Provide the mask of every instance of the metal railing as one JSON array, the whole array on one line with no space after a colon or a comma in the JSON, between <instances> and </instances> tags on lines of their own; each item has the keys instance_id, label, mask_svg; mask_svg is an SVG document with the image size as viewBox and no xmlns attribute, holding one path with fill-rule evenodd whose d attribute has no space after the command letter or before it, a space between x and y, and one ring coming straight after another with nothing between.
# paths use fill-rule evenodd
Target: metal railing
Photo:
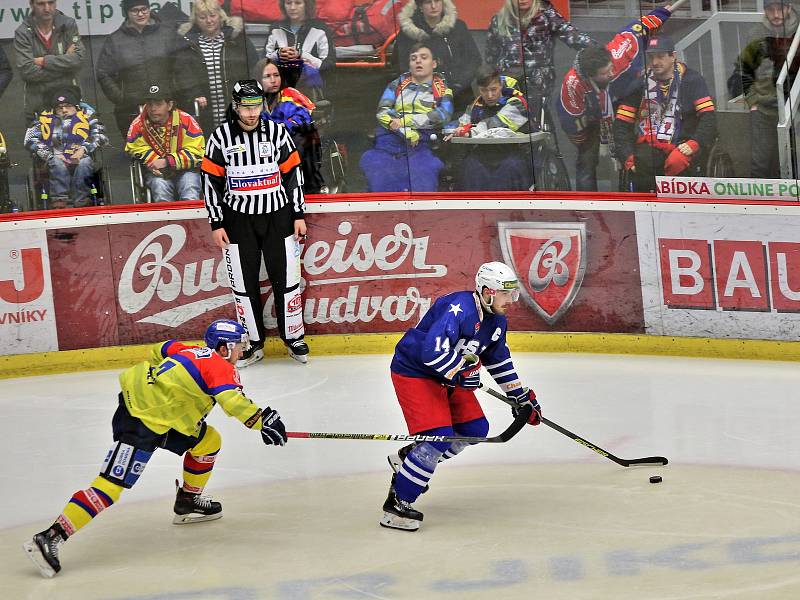
<instances>
[{"instance_id":1,"label":"metal railing","mask_svg":"<svg viewBox=\"0 0 800 600\"><path fill-rule=\"evenodd\" d=\"M793 117L800 101L800 77L795 77L787 99L785 93L785 85L789 75L789 68L795 58L800 41L800 28L798 28L793 37L786 60L776 81L776 90L778 109L778 120L777 131L781 178L795 178L794 167L800 163L800 150L795 142L794 154L792 150L792 133Z\"/></svg>"}]
</instances>

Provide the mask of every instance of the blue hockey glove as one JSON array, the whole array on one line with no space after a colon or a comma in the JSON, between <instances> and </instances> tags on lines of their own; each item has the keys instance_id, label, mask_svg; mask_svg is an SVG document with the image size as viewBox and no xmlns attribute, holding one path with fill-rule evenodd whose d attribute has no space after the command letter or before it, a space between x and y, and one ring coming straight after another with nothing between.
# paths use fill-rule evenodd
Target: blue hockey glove
<instances>
[{"instance_id":1,"label":"blue hockey glove","mask_svg":"<svg viewBox=\"0 0 800 600\"><path fill-rule=\"evenodd\" d=\"M512 408L512 413L515 419L523 406L530 405L532 409L532 411L527 423L535 426L541 424L541 408L534 393L528 388L523 388L521 394L517 395L510 395L507 397L518 405L513 407Z\"/></svg>"},{"instance_id":2,"label":"blue hockey glove","mask_svg":"<svg viewBox=\"0 0 800 600\"><path fill-rule=\"evenodd\" d=\"M275 445L284 446L287 440L286 430L278 412L266 406L261 415L262 421L261 433L263 442L267 445Z\"/></svg>"}]
</instances>

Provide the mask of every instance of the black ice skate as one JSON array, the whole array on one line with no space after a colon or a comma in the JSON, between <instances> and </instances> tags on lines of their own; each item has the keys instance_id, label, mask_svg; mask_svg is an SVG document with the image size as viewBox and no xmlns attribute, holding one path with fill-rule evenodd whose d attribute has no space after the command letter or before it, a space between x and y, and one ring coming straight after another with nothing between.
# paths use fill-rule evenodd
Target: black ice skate
<instances>
[{"instance_id":1,"label":"black ice skate","mask_svg":"<svg viewBox=\"0 0 800 600\"><path fill-rule=\"evenodd\" d=\"M174 508L175 515L173 519L173 524L186 524L220 519L222 516L222 507L220 502L214 501L209 497L191 493L184 491L182 487L178 487Z\"/></svg>"},{"instance_id":2,"label":"black ice skate","mask_svg":"<svg viewBox=\"0 0 800 600\"><path fill-rule=\"evenodd\" d=\"M306 364L308 361L309 348L303 339L298 339L296 340L290 340L286 342L289 356L301 363Z\"/></svg>"},{"instance_id":3,"label":"black ice skate","mask_svg":"<svg viewBox=\"0 0 800 600\"><path fill-rule=\"evenodd\" d=\"M245 368L263 359L264 357L263 342L251 342L250 347L244 351L241 357L236 363L236 367L240 369Z\"/></svg>"},{"instance_id":4,"label":"black ice skate","mask_svg":"<svg viewBox=\"0 0 800 600\"><path fill-rule=\"evenodd\" d=\"M58 556L60 546L66 541L67 537L63 529L58 523L54 523L50 528L34 535L32 540L23 544L23 548L30 559L39 570L43 577L51 578L62 569Z\"/></svg>"},{"instance_id":5,"label":"black ice skate","mask_svg":"<svg viewBox=\"0 0 800 600\"><path fill-rule=\"evenodd\" d=\"M416 445L416 443L412 443L399 449L396 453L388 455L387 459L391 467L395 474L399 472L403 462L408 454ZM426 485L421 492L423 494L429 490L429 485Z\"/></svg>"},{"instance_id":6,"label":"black ice skate","mask_svg":"<svg viewBox=\"0 0 800 600\"><path fill-rule=\"evenodd\" d=\"M394 485L395 481L395 476L393 475L388 496L383 506L384 513L379 525L387 528L391 528L408 531L418 531L424 514L414 509L410 503L397 498Z\"/></svg>"}]
</instances>

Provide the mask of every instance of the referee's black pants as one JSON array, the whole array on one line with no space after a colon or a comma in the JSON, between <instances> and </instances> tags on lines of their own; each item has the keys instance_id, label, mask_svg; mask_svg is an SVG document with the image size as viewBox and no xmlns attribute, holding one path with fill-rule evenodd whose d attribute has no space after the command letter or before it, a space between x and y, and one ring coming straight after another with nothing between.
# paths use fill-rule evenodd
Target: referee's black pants
<instances>
[{"instance_id":1,"label":"referee's black pants","mask_svg":"<svg viewBox=\"0 0 800 600\"><path fill-rule=\"evenodd\" d=\"M237 304L237 315L245 326L243 315L238 313L238 309L250 310L257 329L258 338L249 331L252 340L264 342L266 336L259 278L262 256L272 288L275 312L279 334L283 342L304 338L302 303L300 295L300 259L294 237L294 221L290 203L272 213L251 215L235 211L223 204L223 225L231 243L238 245L240 266L246 300Z\"/></svg>"}]
</instances>

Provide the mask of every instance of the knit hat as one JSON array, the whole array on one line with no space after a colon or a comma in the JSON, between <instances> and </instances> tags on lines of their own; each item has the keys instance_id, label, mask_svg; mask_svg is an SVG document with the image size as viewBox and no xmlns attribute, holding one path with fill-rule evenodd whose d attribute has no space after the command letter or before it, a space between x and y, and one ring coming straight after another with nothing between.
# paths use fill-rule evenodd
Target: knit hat
<instances>
[{"instance_id":1,"label":"knit hat","mask_svg":"<svg viewBox=\"0 0 800 600\"><path fill-rule=\"evenodd\" d=\"M130 10L135 7L141 6L145 6L149 7L149 0L122 0L122 10L126 13Z\"/></svg>"},{"instance_id":2,"label":"knit hat","mask_svg":"<svg viewBox=\"0 0 800 600\"><path fill-rule=\"evenodd\" d=\"M80 91L74 86L69 86L64 88L59 88L54 91L51 102L51 106L55 107L61 104L70 104L74 106L78 106L80 102Z\"/></svg>"}]
</instances>

